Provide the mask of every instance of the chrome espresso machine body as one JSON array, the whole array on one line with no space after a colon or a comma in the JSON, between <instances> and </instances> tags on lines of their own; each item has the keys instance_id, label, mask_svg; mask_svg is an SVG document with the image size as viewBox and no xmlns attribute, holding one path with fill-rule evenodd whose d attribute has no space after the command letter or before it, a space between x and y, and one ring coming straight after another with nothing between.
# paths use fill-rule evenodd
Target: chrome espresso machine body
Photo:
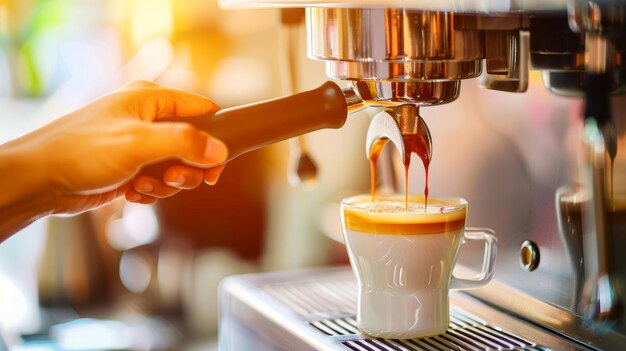
<instances>
[{"instance_id":1,"label":"chrome espresso machine body","mask_svg":"<svg viewBox=\"0 0 626 351\"><path fill-rule=\"evenodd\" d=\"M397 120L410 104L415 117L422 112L432 132L433 150L431 190L469 198L471 222L496 228L499 249L494 279L488 286L465 294L452 294L452 328L443 336L414 341L378 340L359 335L354 326L355 285L348 268L317 271L235 277L223 283L221 349L240 349L242 341L233 330L245 330L279 349L316 350L380 350L595 349L618 350L626 348L626 252L626 140L626 21L626 2L622 1L384 1L224 1L222 6L306 6L308 56L326 62L327 76L346 81L366 104L380 108ZM502 110L502 119L477 118L473 121L453 119L456 113L492 113ZM403 172L392 172L399 165L396 158L385 181L403 185ZM483 252L478 248L461 254L460 263L481 261L469 256ZM539 71L545 91L532 90ZM468 96L460 95L463 79L478 78L464 83ZM420 193L423 182L410 187L412 193ZM520 117L506 120L509 111Z\"/></svg>"}]
</instances>

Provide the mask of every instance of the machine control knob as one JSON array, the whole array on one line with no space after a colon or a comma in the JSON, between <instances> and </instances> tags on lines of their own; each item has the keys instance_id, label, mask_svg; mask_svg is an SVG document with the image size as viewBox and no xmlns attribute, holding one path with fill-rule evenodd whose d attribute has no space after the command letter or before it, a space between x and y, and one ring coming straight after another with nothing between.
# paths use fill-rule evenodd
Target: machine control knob
<instances>
[{"instance_id":1,"label":"machine control knob","mask_svg":"<svg viewBox=\"0 0 626 351\"><path fill-rule=\"evenodd\" d=\"M530 272L534 271L538 266L540 261L540 254L538 246L532 241L528 240L523 242L520 251L520 263L522 268L527 271Z\"/></svg>"}]
</instances>

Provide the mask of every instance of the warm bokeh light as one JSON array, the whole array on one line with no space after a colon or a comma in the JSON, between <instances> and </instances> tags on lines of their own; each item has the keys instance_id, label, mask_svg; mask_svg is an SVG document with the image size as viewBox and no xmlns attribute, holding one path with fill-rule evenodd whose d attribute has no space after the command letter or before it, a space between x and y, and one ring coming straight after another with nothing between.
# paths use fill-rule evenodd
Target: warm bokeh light
<instances>
[{"instance_id":1,"label":"warm bokeh light","mask_svg":"<svg viewBox=\"0 0 626 351\"><path fill-rule=\"evenodd\" d=\"M27 302L23 293L12 281L1 275L0 276L0 330L7 330L12 331L18 329L23 322L27 314Z\"/></svg>"},{"instance_id":2,"label":"warm bokeh light","mask_svg":"<svg viewBox=\"0 0 626 351\"><path fill-rule=\"evenodd\" d=\"M208 95L225 106L241 103L242 97L251 101L257 101L266 98L267 91L271 89L271 82L272 80L270 68L266 63L260 60L243 57L232 56L230 57L225 57L216 68L215 74L209 82L207 89ZM228 82L228 89L225 89L224 82ZM249 79L250 76L256 76L254 80Z\"/></svg>"},{"instance_id":3,"label":"warm bokeh light","mask_svg":"<svg viewBox=\"0 0 626 351\"><path fill-rule=\"evenodd\" d=\"M140 254L132 252L126 252L121 256L119 273L122 284L130 291L137 294L144 292L148 287L152 278L152 273L150 264L147 257L143 256Z\"/></svg>"},{"instance_id":4,"label":"warm bokeh light","mask_svg":"<svg viewBox=\"0 0 626 351\"><path fill-rule=\"evenodd\" d=\"M154 242L158 236L158 224L156 216L152 207L135 204L126 204L123 211L123 215L121 219L115 219L111 220L107 227L107 238L110 245L119 250L127 250L142 245L148 244Z\"/></svg>"},{"instance_id":5,"label":"warm bokeh light","mask_svg":"<svg viewBox=\"0 0 626 351\"><path fill-rule=\"evenodd\" d=\"M129 3L131 8L132 34L133 40L136 47L140 47L149 40L156 38L169 38L172 33L173 28L172 7L171 0L134 0Z\"/></svg>"},{"instance_id":6,"label":"warm bokeh light","mask_svg":"<svg viewBox=\"0 0 626 351\"><path fill-rule=\"evenodd\" d=\"M88 319L80 319L57 326L52 332L60 347L65 350L92 350L115 349L128 349L131 345L132 336L129 329L125 324L118 321L103 321Z\"/></svg>"}]
</instances>

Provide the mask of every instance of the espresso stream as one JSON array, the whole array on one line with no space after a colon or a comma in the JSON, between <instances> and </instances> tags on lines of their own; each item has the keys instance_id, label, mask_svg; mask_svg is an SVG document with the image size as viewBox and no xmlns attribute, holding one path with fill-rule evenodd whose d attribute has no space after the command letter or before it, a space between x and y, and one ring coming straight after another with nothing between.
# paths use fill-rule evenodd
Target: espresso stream
<instances>
[{"instance_id":1,"label":"espresso stream","mask_svg":"<svg viewBox=\"0 0 626 351\"><path fill-rule=\"evenodd\" d=\"M403 140L405 148L405 154L403 155L403 162L405 169L405 206L407 210L408 208L409 171L411 159L411 154L415 154L421 159L425 171L424 204L424 208L427 208L428 200L428 177L430 160L428 156L428 147L427 142L421 134L403 134ZM373 146L370 151L369 160L370 158L371 182L371 187L372 201L375 201L375 189L377 174L376 164L382 150L387 140L378 140Z\"/></svg>"}]
</instances>

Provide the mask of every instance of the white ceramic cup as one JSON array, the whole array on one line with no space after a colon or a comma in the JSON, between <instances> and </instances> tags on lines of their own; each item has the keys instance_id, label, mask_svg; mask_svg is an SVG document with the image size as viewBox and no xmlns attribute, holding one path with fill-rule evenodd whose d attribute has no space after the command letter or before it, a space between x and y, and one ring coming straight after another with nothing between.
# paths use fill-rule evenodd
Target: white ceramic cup
<instances>
[{"instance_id":1,"label":"white ceramic cup","mask_svg":"<svg viewBox=\"0 0 626 351\"><path fill-rule=\"evenodd\" d=\"M360 331L376 337L391 338L415 338L439 334L447 330L449 323L449 306L448 291L480 287L488 283L492 277L496 253L496 237L491 229L465 228L467 201L461 198L429 198L426 210L423 197L409 197L409 209L405 208L404 195L377 195L375 203L368 194L344 199L341 204L341 211L343 232L352 268L358 281L358 301L357 324ZM485 252L481 271L478 276L468 279L455 278L452 274L461 244L475 240L485 240Z\"/></svg>"}]
</instances>

